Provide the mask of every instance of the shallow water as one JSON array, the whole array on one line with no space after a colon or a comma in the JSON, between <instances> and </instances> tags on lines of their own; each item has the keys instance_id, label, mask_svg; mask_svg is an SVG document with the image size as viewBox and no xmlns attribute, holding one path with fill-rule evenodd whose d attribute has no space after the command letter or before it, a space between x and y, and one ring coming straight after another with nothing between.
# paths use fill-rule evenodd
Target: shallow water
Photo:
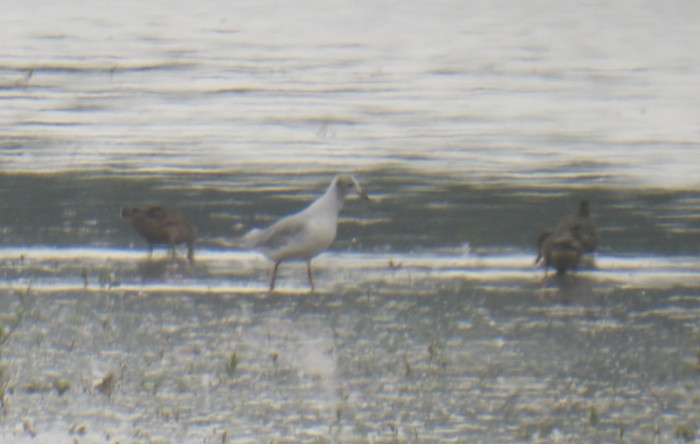
<instances>
[{"instance_id":1,"label":"shallow water","mask_svg":"<svg viewBox=\"0 0 700 444\"><path fill-rule=\"evenodd\" d=\"M29 0L0 17L0 273L4 282L0 292L0 440L4 443L205 442L690 442L700 424L698 413L700 245L700 131L695 117L700 96L700 9L695 3L638 1L563 6L551 1L519 2L326 2L123 2L101 5ZM347 199L335 244L313 261L317 291L309 295L303 263L283 264L276 294L266 292L271 264L256 253L222 249L215 242L299 209L323 191L337 171L353 172L373 200ZM581 198L589 199L601 230L601 250L576 274L547 277L533 265L536 235L572 212ZM118 216L121 206L155 203L179 210L198 230L199 242L194 266L157 248L149 261L145 244Z\"/></svg>"}]
</instances>

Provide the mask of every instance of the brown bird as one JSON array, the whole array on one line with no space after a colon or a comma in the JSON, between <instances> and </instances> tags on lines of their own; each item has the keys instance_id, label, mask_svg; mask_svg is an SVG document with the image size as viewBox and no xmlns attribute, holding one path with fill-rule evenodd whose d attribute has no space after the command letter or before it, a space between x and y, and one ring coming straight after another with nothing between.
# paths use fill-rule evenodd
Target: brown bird
<instances>
[{"instance_id":1,"label":"brown bird","mask_svg":"<svg viewBox=\"0 0 700 444\"><path fill-rule=\"evenodd\" d=\"M546 276L550 266L556 270L557 275L564 275L567 270L576 270L578 266L583 250L581 244L570 230L557 228L554 232L545 232L540 235L538 239L538 255L535 261L536 264L542 261Z\"/></svg>"},{"instance_id":2,"label":"brown bird","mask_svg":"<svg viewBox=\"0 0 700 444\"><path fill-rule=\"evenodd\" d=\"M597 249L599 241L599 236L596 220L590 216L590 204L588 200L584 199L579 204L577 213L566 218L558 225L557 230L569 230L573 236L581 245L583 253L592 253Z\"/></svg>"},{"instance_id":3,"label":"brown bird","mask_svg":"<svg viewBox=\"0 0 700 444\"><path fill-rule=\"evenodd\" d=\"M558 275L563 275L568 270L576 270L583 254L592 253L597 249L599 238L596 221L590 214L590 202L585 199L580 202L576 213L563 219L554 230L542 233L538 239L538 255L535 261L536 264L543 260L543 265L545 269L545 277L550 266L556 269Z\"/></svg>"},{"instance_id":4,"label":"brown bird","mask_svg":"<svg viewBox=\"0 0 700 444\"><path fill-rule=\"evenodd\" d=\"M186 242L188 249L188 253L187 258L191 264L194 260L194 247L196 236L195 231L185 218L177 213L168 210L159 206L152 206L147 208L123 207L120 214L123 219L127 220L138 233L148 242L149 250L149 258L152 253L154 245L168 245L171 249L173 257L175 257L175 246Z\"/></svg>"}]
</instances>

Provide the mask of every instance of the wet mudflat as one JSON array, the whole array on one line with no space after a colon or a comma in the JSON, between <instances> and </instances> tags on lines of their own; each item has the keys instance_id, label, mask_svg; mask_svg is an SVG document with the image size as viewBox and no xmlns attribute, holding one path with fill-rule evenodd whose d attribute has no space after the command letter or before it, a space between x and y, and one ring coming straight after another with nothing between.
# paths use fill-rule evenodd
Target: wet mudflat
<instances>
[{"instance_id":1,"label":"wet mudflat","mask_svg":"<svg viewBox=\"0 0 700 444\"><path fill-rule=\"evenodd\" d=\"M138 442L251 442L263 439L277 442L512 441L584 440L593 442L667 440L693 433L697 399L697 307L693 291L679 287L670 291L630 289L592 289L586 277L578 276L566 294L531 283L528 288L493 290L493 285L447 279L420 285L402 289L374 286L374 291L343 289L313 295L280 293L274 296L231 292L183 292L155 289L40 292L4 297L11 337L4 345L5 408L15 427L5 429L5 436L17 442L36 440L50 442L131 440Z\"/></svg>"}]
</instances>

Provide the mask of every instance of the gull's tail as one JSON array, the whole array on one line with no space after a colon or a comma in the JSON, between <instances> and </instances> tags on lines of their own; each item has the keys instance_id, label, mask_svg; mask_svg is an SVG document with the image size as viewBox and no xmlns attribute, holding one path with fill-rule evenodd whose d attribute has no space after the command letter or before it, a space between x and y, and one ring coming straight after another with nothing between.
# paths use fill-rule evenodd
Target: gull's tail
<instances>
[{"instance_id":1,"label":"gull's tail","mask_svg":"<svg viewBox=\"0 0 700 444\"><path fill-rule=\"evenodd\" d=\"M261 230L257 229L253 229L244 235L236 238L221 237L217 237L202 239L199 242L200 245L204 245L212 247L235 249L240 249L244 250L248 249L252 249L256 246L260 236Z\"/></svg>"},{"instance_id":2,"label":"gull's tail","mask_svg":"<svg viewBox=\"0 0 700 444\"><path fill-rule=\"evenodd\" d=\"M222 237L217 237L213 238L204 238L199 240L198 243L200 246L204 246L224 248L234 248L235 246L233 240L228 238Z\"/></svg>"}]
</instances>

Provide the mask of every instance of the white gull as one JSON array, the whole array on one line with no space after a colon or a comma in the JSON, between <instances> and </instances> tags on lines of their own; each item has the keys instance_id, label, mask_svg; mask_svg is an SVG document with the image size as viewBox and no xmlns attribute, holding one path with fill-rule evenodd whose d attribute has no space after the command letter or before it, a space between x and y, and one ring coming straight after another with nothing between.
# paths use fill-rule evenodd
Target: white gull
<instances>
[{"instance_id":1,"label":"white gull","mask_svg":"<svg viewBox=\"0 0 700 444\"><path fill-rule=\"evenodd\" d=\"M368 196L363 192L360 186L352 175L338 175L333 180L325 193L303 210L297 213L284 217L265 229L253 229L245 235L234 241L233 246L240 248L258 250L274 262L269 288L272 292L275 287L276 274L279 266L284 260L305 260L307 264L307 273L312 292L315 288L311 268L311 259L329 247L335 238L337 230L338 215L344 203L345 198L349 192L354 191L363 199L368 200Z\"/></svg>"}]
</instances>

